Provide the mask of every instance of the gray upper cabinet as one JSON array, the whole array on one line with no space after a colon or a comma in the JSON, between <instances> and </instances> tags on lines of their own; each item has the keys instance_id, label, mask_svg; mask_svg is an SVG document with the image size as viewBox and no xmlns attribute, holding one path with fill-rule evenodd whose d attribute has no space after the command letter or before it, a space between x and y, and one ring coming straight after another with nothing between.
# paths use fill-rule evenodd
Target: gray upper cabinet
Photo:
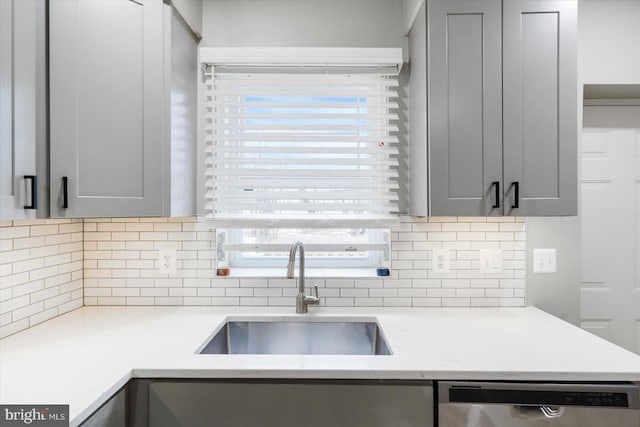
<instances>
[{"instance_id":1,"label":"gray upper cabinet","mask_svg":"<svg viewBox=\"0 0 640 427\"><path fill-rule=\"evenodd\" d=\"M409 183L428 183L428 163L427 134L427 96L409 96L409 103L410 150L409 163ZM408 37L409 65L409 87L412 92L426 95L427 91L426 24L426 9L423 4L412 27ZM428 216L428 191L421 185L409 185L409 196L411 213L416 216Z\"/></svg>"},{"instance_id":2,"label":"gray upper cabinet","mask_svg":"<svg viewBox=\"0 0 640 427\"><path fill-rule=\"evenodd\" d=\"M195 124L189 119L195 117L196 91L196 41L182 21L170 18L173 12L171 5L155 0L53 0L50 4L49 30L50 42L50 135L51 217L107 217L192 215L195 211L195 183ZM192 65L172 61L172 52L194 60ZM189 45L172 46L181 42L185 32L190 36ZM181 109L172 108L172 102L179 102ZM190 78L193 88L184 86ZM191 57L182 49L194 52ZM178 209L173 203L183 204ZM175 111L182 117L173 117ZM181 130L175 126L190 127Z\"/></svg>"},{"instance_id":3,"label":"gray upper cabinet","mask_svg":"<svg viewBox=\"0 0 640 427\"><path fill-rule=\"evenodd\" d=\"M576 213L577 165L576 27L577 1L499 0L427 0L428 114L429 180L429 214L434 215L571 215Z\"/></svg>"},{"instance_id":4,"label":"gray upper cabinet","mask_svg":"<svg viewBox=\"0 0 640 427\"><path fill-rule=\"evenodd\" d=\"M46 109L44 99L46 93L44 73L45 69L44 52L45 39L44 30L45 15L44 2L11 0L1 0L0 5L0 219L32 219L47 215L45 203L37 203L46 198L46 167L39 157L46 161Z\"/></svg>"},{"instance_id":5,"label":"gray upper cabinet","mask_svg":"<svg viewBox=\"0 0 640 427\"><path fill-rule=\"evenodd\" d=\"M503 38L504 138L504 180L506 187L505 214L522 215L577 215L577 52L576 48L577 26L576 1L510 0L503 2Z\"/></svg>"},{"instance_id":6,"label":"gray upper cabinet","mask_svg":"<svg viewBox=\"0 0 640 427\"><path fill-rule=\"evenodd\" d=\"M57 0L50 3L50 107L51 213L53 217L132 216L159 215L163 213L163 83L162 1L105 0L82 1Z\"/></svg>"},{"instance_id":7,"label":"gray upper cabinet","mask_svg":"<svg viewBox=\"0 0 640 427\"><path fill-rule=\"evenodd\" d=\"M428 0L428 85L429 137L431 180L431 215L476 215L483 216L501 214L500 198L502 134L501 123L502 106L501 51L501 2L493 0Z\"/></svg>"}]
</instances>

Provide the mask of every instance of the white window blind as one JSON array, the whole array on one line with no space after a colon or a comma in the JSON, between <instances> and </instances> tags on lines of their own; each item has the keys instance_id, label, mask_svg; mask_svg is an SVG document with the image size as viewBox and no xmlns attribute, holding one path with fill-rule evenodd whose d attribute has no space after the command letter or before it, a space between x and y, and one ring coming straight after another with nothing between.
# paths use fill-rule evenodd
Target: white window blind
<instances>
[{"instance_id":1,"label":"white window blind","mask_svg":"<svg viewBox=\"0 0 640 427\"><path fill-rule=\"evenodd\" d=\"M208 215L223 226L302 226L325 227L347 226L362 227L388 226L398 211L398 128L397 77L380 73L362 72L351 74L323 71L289 72L275 69L261 72L224 72L211 66L207 81L206 116L207 165L206 170L206 199Z\"/></svg>"}]
</instances>

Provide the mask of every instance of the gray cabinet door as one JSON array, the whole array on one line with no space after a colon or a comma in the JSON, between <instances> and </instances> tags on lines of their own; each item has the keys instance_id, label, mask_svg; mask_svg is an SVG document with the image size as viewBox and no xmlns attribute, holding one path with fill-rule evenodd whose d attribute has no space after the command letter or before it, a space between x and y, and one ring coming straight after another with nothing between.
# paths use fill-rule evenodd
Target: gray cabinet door
<instances>
[{"instance_id":1,"label":"gray cabinet door","mask_svg":"<svg viewBox=\"0 0 640 427\"><path fill-rule=\"evenodd\" d=\"M577 211L577 52L576 46L577 24L577 0L548 1L544 0L511 0L503 2L503 10L504 152L505 215L575 215ZM516 204L516 185L519 198Z\"/></svg>"},{"instance_id":2,"label":"gray cabinet door","mask_svg":"<svg viewBox=\"0 0 640 427\"><path fill-rule=\"evenodd\" d=\"M297 426L314 427L344 427L359 426L376 427L383 426L428 427L433 426L433 387L430 382L368 381L270 381L219 381L158 380L151 383L149 389L149 427L188 426L213 426L236 427L254 426L269 427Z\"/></svg>"},{"instance_id":3,"label":"gray cabinet door","mask_svg":"<svg viewBox=\"0 0 640 427\"><path fill-rule=\"evenodd\" d=\"M500 0L433 0L428 2L428 89L430 180L430 215L501 215L502 147L501 4ZM501 183L498 192L493 182Z\"/></svg>"},{"instance_id":4,"label":"gray cabinet door","mask_svg":"<svg viewBox=\"0 0 640 427\"><path fill-rule=\"evenodd\" d=\"M164 174L163 73L163 2L151 0L53 0L50 4L50 137L51 217L131 216L163 215ZM63 177L67 177L68 208L63 208Z\"/></svg>"},{"instance_id":5,"label":"gray cabinet door","mask_svg":"<svg viewBox=\"0 0 640 427\"><path fill-rule=\"evenodd\" d=\"M38 29L42 24L38 19L43 3L11 0L2 0L0 4L0 219L32 219L36 217L36 210L24 208L33 204L31 181L25 179L25 175L36 176L36 150L38 134L38 116L42 111L38 108L37 101L38 91L43 89L38 83L38 66L43 66L42 58L38 58Z\"/></svg>"}]
</instances>

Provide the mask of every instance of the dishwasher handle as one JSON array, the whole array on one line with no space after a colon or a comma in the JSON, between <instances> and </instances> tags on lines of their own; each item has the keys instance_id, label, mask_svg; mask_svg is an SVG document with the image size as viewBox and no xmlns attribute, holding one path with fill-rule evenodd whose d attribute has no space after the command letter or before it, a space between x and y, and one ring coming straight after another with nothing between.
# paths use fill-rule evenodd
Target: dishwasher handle
<instances>
[{"instance_id":1,"label":"dishwasher handle","mask_svg":"<svg viewBox=\"0 0 640 427\"><path fill-rule=\"evenodd\" d=\"M563 416L565 411L565 408L561 406L532 406L514 405L514 409L518 411L522 416L539 417L541 413L546 418L552 419L555 418L559 418Z\"/></svg>"}]
</instances>

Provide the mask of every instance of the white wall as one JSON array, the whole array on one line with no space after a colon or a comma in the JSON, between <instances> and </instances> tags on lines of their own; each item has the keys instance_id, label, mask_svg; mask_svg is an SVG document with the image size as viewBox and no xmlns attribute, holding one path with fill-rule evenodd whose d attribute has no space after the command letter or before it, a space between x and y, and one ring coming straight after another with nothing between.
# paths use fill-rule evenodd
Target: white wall
<instances>
[{"instance_id":1,"label":"white wall","mask_svg":"<svg viewBox=\"0 0 640 427\"><path fill-rule=\"evenodd\" d=\"M173 4L192 31L197 37L201 37L202 33L202 0L173 0Z\"/></svg>"},{"instance_id":2,"label":"white wall","mask_svg":"<svg viewBox=\"0 0 640 427\"><path fill-rule=\"evenodd\" d=\"M406 34L409 33L417 17L425 3L424 0L403 0L403 12L404 26Z\"/></svg>"},{"instance_id":3,"label":"white wall","mask_svg":"<svg viewBox=\"0 0 640 427\"><path fill-rule=\"evenodd\" d=\"M584 84L640 84L640 0L578 0L578 13L578 128L582 129L582 88ZM579 324L580 314L580 217L554 218L527 218L527 256L528 260L527 279L527 304L534 305L575 324ZM558 274L534 274L532 267L533 248L558 248Z\"/></svg>"},{"instance_id":4,"label":"white wall","mask_svg":"<svg viewBox=\"0 0 640 427\"><path fill-rule=\"evenodd\" d=\"M402 47L404 42L403 2L396 0L204 0L203 5L203 46L294 47Z\"/></svg>"},{"instance_id":5,"label":"white wall","mask_svg":"<svg viewBox=\"0 0 640 427\"><path fill-rule=\"evenodd\" d=\"M579 289L580 271L579 257L580 245L580 224L579 217L528 217L526 221L527 225L527 273L526 288L527 292L526 303L544 310L578 326L580 319L580 293ZM533 250L537 248L555 248L557 255L557 274L533 274Z\"/></svg>"},{"instance_id":6,"label":"white wall","mask_svg":"<svg viewBox=\"0 0 640 427\"><path fill-rule=\"evenodd\" d=\"M579 77L584 84L640 84L640 0L579 0Z\"/></svg>"}]
</instances>

